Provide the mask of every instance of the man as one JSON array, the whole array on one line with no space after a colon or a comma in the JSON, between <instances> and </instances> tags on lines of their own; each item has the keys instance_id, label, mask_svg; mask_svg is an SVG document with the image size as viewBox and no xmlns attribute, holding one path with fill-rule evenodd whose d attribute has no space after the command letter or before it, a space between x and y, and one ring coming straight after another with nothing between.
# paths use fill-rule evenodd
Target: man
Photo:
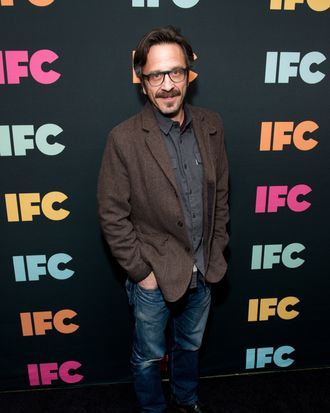
<instances>
[{"instance_id":1,"label":"man","mask_svg":"<svg viewBox=\"0 0 330 413\"><path fill-rule=\"evenodd\" d=\"M185 98L189 82L189 71L193 62L192 48L178 30L170 26L153 30L141 39L134 57L134 69L142 84L142 89L148 100L142 112L115 127L110 134L104 154L99 180L98 194L100 219L105 236L113 255L128 273L126 285L129 301L133 308L135 323L131 363L135 388L141 412L161 413L167 410L161 384L159 362L169 350L169 367L172 398L170 411L201 413L205 411L197 398L198 370L198 350L201 344L210 306L210 283L218 282L225 275L226 265L222 252L228 241L226 226L228 219L227 193L228 169L224 144L222 123L218 115L210 111L185 104ZM165 336L165 330L168 325L171 337Z\"/></svg>"}]
</instances>

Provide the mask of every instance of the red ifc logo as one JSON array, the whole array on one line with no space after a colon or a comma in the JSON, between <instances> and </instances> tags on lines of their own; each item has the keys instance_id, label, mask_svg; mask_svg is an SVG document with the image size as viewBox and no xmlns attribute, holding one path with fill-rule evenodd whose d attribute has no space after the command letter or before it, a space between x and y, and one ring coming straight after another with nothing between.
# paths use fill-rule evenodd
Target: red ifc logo
<instances>
[{"instance_id":1,"label":"red ifc logo","mask_svg":"<svg viewBox=\"0 0 330 413\"><path fill-rule=\"evenodd\" d=\"M316 131L319 127L317 123L313 121L304 121L295 126L293 122L261 122L260 147L260 151L282 151L285 145L294 145L299 151L308 151L315 148L318 144L318 141L307 135Z\"/></svg>"},{"instance_id":2,"label":"red ifc logo","mask_svg":"<svg viewBox=\"0 0 330 413\"><path fill-rule=\"evenodd\" d=\"M36 364L28 364L27 367L30 386L52 385L55 380L57 381L60 380L68 384L74 384L80 382L84 376L75 372L80 366L81 368L81 363L74 361L68 361L63 363L59 366L57 362Z\"/></svg>"},{"instance_id":3,"label":"red ifc logo","mask_svg":"<svg viewBox=\"0 0 330 413\"><path fill-rule=\"evenodd\" d=\"M295 10L296 8L296 4L300 4L307 3L308 6L313 10L317 12L321 12L326 10L329 9L330 5L330 0L276 0L270 0L270 9L273 10Z\"/></svg>"},{"instance_id":4,"label":"red ifc logo","mask_svg":"<svg viewBox=\"0 0 330 413\"><path fill-rule=\"evenodd\" d=\"M59 57L55 52L46 49L37 51L29 58L28 51L0 51L0 84L20 84L23 77L29 77L29 73L35 81L41 84L51 84L56 82L60 78L61 74L53 70L46 70L44 64L50 64L57 60Z\"/></svg>"},{"instance_id":5,"label":"red ifc logo","mask_svg":"<svg viewBox=\"0 0 330 413\"><path fill-rule=\"evenodd\" d=\"M48 6L54 2L56 0L29 0L29 2L33 5L40 7L43 7ZM0 0L0 5L3 6L14 6L14 0Z\"/></svg>"},{"instance_id":6,"label":"red ifc logo","mask_svg":"<svg viewBox=\"0 0 330 413\"><path fill-rule=\"evenodd\" d=\"M48 219L56 221L63 220L71 213L69 211L62 208L54 208L54 204L60 204L69 198L64 193L55 191L48 193L41 198L40 193L5 194L5 200L8 222L33 221L33 217L43 213Z\"/></svg>"},{"instance_id":7,"label":"red ifc logo","mask_svg":"<svg viewBox=\"0 0 330 413\"><path fill-rule=\"evenodd\" d=\"M65 309L59 311L53 316L52 312L50 311L20 313L22 332L22 336L45 335L47 330L53 330L53 328L59 332L63 334L70 334L76 331L79 327L79 325L72 323L65 322L65 320L70 320L78 314L74 311L69 309Z\"/></svg>"},{"instance_id":8,"label":"red ifc logo","mask_svg":"<svg viewBox=\"0 0 330 413\"><path fill-rule=\"evenodd\" d=\"M289 190L288 186L257 186L256 200L255 213L276 213L279 207L283 207L287 206L291 210L295 212L302 212L307 210L311 205L311 203L305 200L297 200L303 196L309 194L312 190L308 185L300 184L295 186Z\"/></svg>"}]
</instances>

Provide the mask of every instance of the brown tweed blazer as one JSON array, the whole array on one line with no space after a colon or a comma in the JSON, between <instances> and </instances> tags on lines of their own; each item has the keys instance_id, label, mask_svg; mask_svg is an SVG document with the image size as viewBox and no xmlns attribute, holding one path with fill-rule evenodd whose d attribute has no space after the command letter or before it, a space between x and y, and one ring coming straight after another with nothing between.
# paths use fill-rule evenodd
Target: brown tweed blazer
<instances>
[{"instance_id":1,"label":"brown tweed blazer","mask_svg":"<svg viewBox=\"0 0 330 413\"><path fill-rule=\"evenodd\" d=\"M193 264L193 254L184 223L184 217L179 198L175 175L168 152L150 103L147 103L141 112L115 127L110 133L104 153L98 184L98 200L100 221L106 239L113 255L127 272L130 278L137 282L144 279L152 270L165 299L172 302L178 300L186 291L190 282ZM203 236L204 255L207 281L211 283L217 282L224 276L227 266L222 253L228 241L226 226L229 218L227 201L228 189L228 167L224 144L222 121L217 114L206 109L189 106L192 115L194 131L198 142L203 164L203 219L204 223Z\"/></svg>"}]
</instances>

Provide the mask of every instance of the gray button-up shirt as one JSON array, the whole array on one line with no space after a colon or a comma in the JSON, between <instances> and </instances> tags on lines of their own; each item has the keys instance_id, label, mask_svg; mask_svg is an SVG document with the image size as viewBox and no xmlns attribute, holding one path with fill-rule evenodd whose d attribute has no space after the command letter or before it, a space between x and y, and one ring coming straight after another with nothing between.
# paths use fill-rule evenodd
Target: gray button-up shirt
<instances>
[{"instance_id":1,"label":"gray button-up shirt","mask_svg":"<svg viewBox=\"0 0 330 413\"><path fill-rule=\"evenodd\" d=\"M175 172L176 180L180 195L180 199L184 215L188 235L190 239L194 254L194 270L198 269L202 275L205 275L203 248L203 198L202 193L203 173L203 169L201 157L197 141L194 133L191 113L186 105L184 109L185 115L184 121L180 128L179 122L174 122L169 118L163 115L155 109L154 110L161 131ZM190 287L196 287L197 271L192 271L192 279Z\"/></svg>"}]
</instances>

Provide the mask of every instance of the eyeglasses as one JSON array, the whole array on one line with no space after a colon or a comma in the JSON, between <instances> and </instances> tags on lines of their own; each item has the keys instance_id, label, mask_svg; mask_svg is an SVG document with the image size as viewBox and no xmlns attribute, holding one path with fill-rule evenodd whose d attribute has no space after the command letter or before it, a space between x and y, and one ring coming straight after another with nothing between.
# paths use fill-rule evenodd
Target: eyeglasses
<instances>
[{"instance_id":1,"label":"eyeglasses","mask_svg":"<svg viewBox=\"0 0 330 413\"><path fill-rule=\"evenodd\" d=\"M166 73L167 74L172 82L176 83L180 83L181 82L186 78L186 73L187 75L188 68L176 68L169 71L155 72L148 74L142 74L143 78L146 78L151 86L160 86L164 81Z\"/></svg>"}]
</instances>

